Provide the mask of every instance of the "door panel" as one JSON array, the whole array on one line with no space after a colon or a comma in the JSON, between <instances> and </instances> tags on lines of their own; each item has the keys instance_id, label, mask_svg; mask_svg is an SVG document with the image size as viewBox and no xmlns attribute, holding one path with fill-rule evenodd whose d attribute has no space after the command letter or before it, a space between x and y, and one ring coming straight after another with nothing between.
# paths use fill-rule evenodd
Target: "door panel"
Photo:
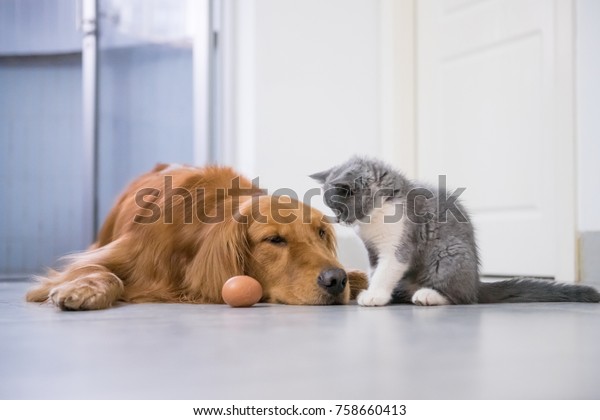
<instances>
[{"instance_id":1,"label":"door panel","mask_svg":"<svg viewBox=\"0 0 600 420\"><path fill-rule=\"evenodd\" d=\"M558 153L559 147L572 146L572 137L559 137L556 133L561 116L555 112L555 104L560 100L555 81L560 75L556 66L558 38L555 3L541 0L518 0L440 1L427 0L418 2L418 176L435 183L439 174L447 175L448 187L467 187L461 198L473 215L481 253L483 272L487 274L506 274L554 276L561 270L557 243L562 240L555 227L558 219L557 198L561 164L569 168L569 156ZM573 223L572 219L561 222Z\"/></svg>"}]
</instances>

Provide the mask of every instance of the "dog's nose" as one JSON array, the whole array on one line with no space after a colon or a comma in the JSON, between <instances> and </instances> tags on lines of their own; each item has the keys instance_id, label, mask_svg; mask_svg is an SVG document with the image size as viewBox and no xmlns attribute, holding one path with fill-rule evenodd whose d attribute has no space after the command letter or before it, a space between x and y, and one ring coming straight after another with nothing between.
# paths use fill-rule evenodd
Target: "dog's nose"
<instances>
[{"instance_id":1,"label":"dog's nose","mask_svg":"<svg viewBox=\"0 0 600 420\"><path fill-rule=\"evenodd\" d=\"M341 293L344 289L346 285L347 281L347 276L345 271L339 268L329 268L322 271L319 275L317 281L320 287L324 288L329 294L336 295Z\"/></svg>"}]
</instances>

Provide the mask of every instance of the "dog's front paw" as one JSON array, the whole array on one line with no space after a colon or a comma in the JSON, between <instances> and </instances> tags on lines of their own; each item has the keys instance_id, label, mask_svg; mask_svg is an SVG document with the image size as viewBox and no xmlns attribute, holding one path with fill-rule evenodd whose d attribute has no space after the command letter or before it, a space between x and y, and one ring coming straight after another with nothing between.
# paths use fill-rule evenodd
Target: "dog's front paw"
<instances>
[{"instance_id":1,"label":"dog's front paw","mask_svg":"<svg viewBox=\"0 0 600 420\"><path fill-rule=\"evenodd\" d=\"M360 292L357 298L357 303L361 306L383 306L387 304L391 301L391 294L385 291L379 290L364 290Z\"/></svg>"},{"instance_id":2,"label":"dog's front paw","mask_svg":"<svg viewBox=\"0 0 600 420\"><path fill-rule=\"evenodd\" d=\"M358 270L348 270L347 273L348 281L350 288L350 299L355 300L360 293L368 288L368 277L366 273L362 271Z\"/></svg>"},{"instance_id":3,"label":"dog's front paw","mask_svg":"<svg viewBox=\"0 0 600 420\"><path fill-rule=\"evenodd\" d=\"M101 272L85 277L81 277L53 288L49 294L50 301L63 310L86 310L103 309L108 307L123 293L123 284L114 274Z\"/></svg>"},{"instance_id":4,"label":"dog's front paw","mask_svg":"<svg viewBox=\"0 0 600 420\"><path fill-rule=\"evenodd\" d=\"M95 309L98 305L98 300L102 299L102 295L95 288L88 285L81 285L76 283L67 283L51 290L49 295L50 301L63 310L78 310Z\"/></svg>"}]
</instances>

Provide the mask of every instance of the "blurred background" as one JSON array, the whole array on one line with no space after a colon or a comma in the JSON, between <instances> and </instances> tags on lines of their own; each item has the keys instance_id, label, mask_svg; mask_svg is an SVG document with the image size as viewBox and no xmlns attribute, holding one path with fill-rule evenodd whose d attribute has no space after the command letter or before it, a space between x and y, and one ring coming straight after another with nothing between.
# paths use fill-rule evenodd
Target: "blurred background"
<instances>
[{"instance_id":1,"label":"blurred background","mask_svg":"<svg viewBox=\"0 0 600 420\"><path fill-rule=\"evenodd\" d=\"M54 264L56 257L88 247L120 190L134 177L161 162L229 164L267 189L292 188L302 200L306 192L317 186L307 175L334 165L357 153L386 159L410 177L437 184L438 175L446 175L449 188L466 187L461 198L473 214L480 245L483 272L489 276L532 275L600 284L600 145L600 25L600 2L594 0L27 0L0 0L0 277L24 277ZM347 266L367 268L366 252L351 230L339 228L340 257ZM325 210L320 198L314 196L309 203Z\"/></svg>"}]
</instances>

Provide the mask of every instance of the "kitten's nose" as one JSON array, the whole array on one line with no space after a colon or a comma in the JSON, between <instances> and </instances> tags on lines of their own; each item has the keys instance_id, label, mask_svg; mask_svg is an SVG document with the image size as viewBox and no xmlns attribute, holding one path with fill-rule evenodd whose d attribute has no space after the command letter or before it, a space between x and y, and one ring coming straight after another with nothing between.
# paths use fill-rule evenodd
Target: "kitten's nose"
<instances>
[{"instance_id":1,"label":"kitten's nose","mask_svg":"<svg viewBox=\"0 0 600 420\"><path fill-rule=\"evenodd\" d=\"M336 223L340 223L341 222L347 218L347 214L345 214L344 210L336 207L332 207L331 209L334 214L336 222Z\"/></svg>"},{"instance_id":2,"label":"kitten's nose","mask_svg":"<svg viewBox=\"0 0 600 420\"><path fill-rule=\"evenodd\" d=\"M346 285L347 281L347 276L345 271L339 268L329 268L322 271L319 275L317 281L318 285L326 290L329 294L336 295L340 294L344 289Z\"/></svg>"}]
</instances>

